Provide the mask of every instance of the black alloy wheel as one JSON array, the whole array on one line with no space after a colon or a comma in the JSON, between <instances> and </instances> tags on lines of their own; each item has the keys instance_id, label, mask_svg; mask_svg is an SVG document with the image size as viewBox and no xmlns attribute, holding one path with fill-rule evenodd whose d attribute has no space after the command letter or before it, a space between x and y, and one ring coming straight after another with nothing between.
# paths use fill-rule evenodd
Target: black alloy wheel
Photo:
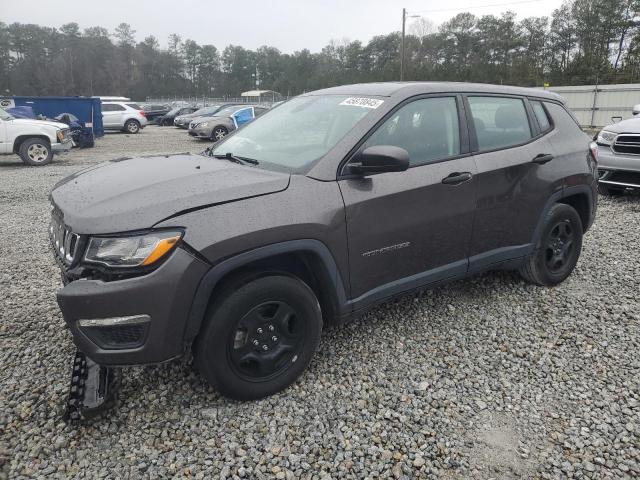
<instances>
[{"instance_id":1,"label":"black alloy wheel","mask_svg":"<svg viewBox=\"0 0 640 480\"><path fill-rule=\"evenodd\" d=\"M252 272L226 281L223 290L214 293L214 299L204 324L194 344L195 365L207 381L227 397L242 400L248 400L262 398L284 389L296 380L307 367L319 344L322 327L322 317L318 300L309 286L300 279L286 274Z\"/></svg>"}]
</instances>

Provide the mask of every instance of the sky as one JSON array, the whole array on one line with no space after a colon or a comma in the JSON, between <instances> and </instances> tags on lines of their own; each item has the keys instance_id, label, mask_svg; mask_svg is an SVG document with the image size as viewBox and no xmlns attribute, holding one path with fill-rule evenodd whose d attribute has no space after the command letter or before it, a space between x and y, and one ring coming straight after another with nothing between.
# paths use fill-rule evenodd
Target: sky
<instances>
[{"instance_id":1,"label":"sky","mask_svg":"<svg viewBox=\"0 0 640 480\"><path fill-rule=\"evenodd\" d=\"M508 10L515 11L519 20L528 16L548 16L562 4L561 0L415 0L244 0L234 2L224 2L209 0L182 1L170 0L66 0L62 3L50 0L0 0L0 21L7 23L33 23L44 26L57 27L74 21L82 27L101 26L111 31L121 22L129 23L136 32L137 41L149 35L156 35L162 46L166 46L169 34L177 33L184 39L190 38L200 44L212 44L221 49L229 43L251 49L264 45L274 46L283 52L288 53L306 48L315 53L332 40L359 40L366 42L374 36L401 30L402 7L407 9L409 15L420 15L438 24L463 11L468 11L476 15L493 14L497 15ZM407 21L407 29L414 19L410 17Z\"/></svg>"}]
</instances>

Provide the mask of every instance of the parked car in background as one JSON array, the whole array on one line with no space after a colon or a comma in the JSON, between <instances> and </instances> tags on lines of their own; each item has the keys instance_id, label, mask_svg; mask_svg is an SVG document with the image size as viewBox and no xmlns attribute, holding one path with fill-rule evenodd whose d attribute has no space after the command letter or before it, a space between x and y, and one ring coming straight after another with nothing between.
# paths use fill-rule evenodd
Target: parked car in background
<instances>
[{"instance_id":1,"label":"parked car in background","mask_svg":"<svg viewBox=\"0 0 640 480\"><path fill-rule=\"evenodd\" d=\"M168 126L173 125L174 121L177 116L190 114L198 110L198 107L192 106L180 107L176 107L172 109L164 115L157 117L156 123L161 126Z\"/></svg>"},{"instance_id":2,"label":"parked car in background","mask_svg":"<svg viewBox=\"0 0 640 480\"><path fill-rule=\"evenodd\" d=\"M72 148L72 141L68 126L63 123L53 121L22 118L17 119L0 107L0 154L6 155L11 154L18 154L25 164L33 166L42 166L51 162L54 153L65 153Z\"/></svg>"},{"instance_id":3,"label":"parked car in background","mask_svg":"<svg viewBox=\"0 0 640 480\"><path fill-rule=\"evenodd\" d=\"M200 117L209 117L213 116L219 112L223 108L231 106L236 105L235 103L224 103L222 104L213 105L200 108L192 113L177 116L174 120L174 126L181 128L188 129L190 122L194 119Z\"/></svg>"},{"instance_id":4,"label":"parked car in background","mask_svg":"<svg viewBox=\"0 0 640 480\"><path fill-rule=\"evenodd\" d=\"M120 130L132 134L136 134L147 125L147 119L145 113L138 104L131 102L110 101L108 102L102 102L102 111L103 125L105 130Z\"/></svg>"},{"instance_id":5,"label":"parked car in background","mask_svg":"<svg viewBox=\"0 0 640 480\"><path fill-rule=\"evenodd\" d=\"M189 125L189 135L203 139L209 139L218 141L225 137L228 133L250 122L261 115L268 110L266 107L241 105L236 105L221 109L213 117L201 117L193 119Z\"/></svg>"},{"instance_id":6,"label":"parked car in background","mask_svg":"<svg viewBox=\"0 0 640 480\"><path fill-rule=\"evenodd\" d=\"M598 169L599 173L598 184L599 192L604 195L621 195L628 189L640 189L640 118L631 118L605 127L597 134L596 141L598 148Z\"/></svg>"},{"instance_id":7,"label":"parked car in background","mask_svg":"<svg viewBox=\"0 0 640 480\"><path fill-rule=\"evenodd\" d=\"M167 104L146 104L142 106L146 117L149 122L153 122L159 117L167 114L171 110L171 106Z\"/></svg>"},{"instance_id":8,"label":"parked car in background","mask_svg":"<svg viewBox=\"0 0 640 480\"><path fill-rule=\"evenodd\" d=\"M594 221L597 205L597 145L580 129L559 95L542 90L469 83L393 82L334 87L297 96L210 147L201 154L162 155L107 162L64 179L52 190L52 241L65 284L56 297L79 351L75 361L91 386L108 375L110 367L163 362L192 351L199 373L224 395L241 400L257 399L284 389L302 374L318 347L323 326L351 319L377 304L419 289L428 288L489 270L518 270L524 279L536 285L555 286L570 276L580 256L583 237ZM81 418L84 399L72 398L71 408ZM72 235L71 248L60 240ZM212 122L233 117L237 110Z\"/></svg>"}]
</instances>

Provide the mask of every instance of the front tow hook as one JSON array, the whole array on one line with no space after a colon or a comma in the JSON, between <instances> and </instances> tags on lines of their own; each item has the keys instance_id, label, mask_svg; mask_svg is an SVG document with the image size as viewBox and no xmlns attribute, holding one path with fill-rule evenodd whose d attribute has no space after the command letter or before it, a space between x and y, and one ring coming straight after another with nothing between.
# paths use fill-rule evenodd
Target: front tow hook
<instances>
[{"instance_id":1,"label":"front tow hook","mask_svg":"<svg viewBox=\"0 0 640 480\"><path fill-rule=\"evenodd\" d=\"M73 363L69 394L64 414L63 419L72 425L77 426L83 421L93 418L106 411L116 406L120 383L120 373L118 369L101 366L95 363L82 352L76 351Z\"/></svg>"}]
</instances>

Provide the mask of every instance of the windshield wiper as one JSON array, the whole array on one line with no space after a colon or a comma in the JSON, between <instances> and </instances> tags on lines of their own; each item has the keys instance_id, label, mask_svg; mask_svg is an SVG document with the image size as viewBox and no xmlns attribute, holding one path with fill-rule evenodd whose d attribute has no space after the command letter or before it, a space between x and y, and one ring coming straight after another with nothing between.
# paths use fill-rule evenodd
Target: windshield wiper
<instances>
[{"instance_id":1,"label":"windshield wiper","mask_svg":"<svg viewBox=\"0 0 640 480\"><path fill-rule=\"evenodd\" d=\"M239 164L243 164L245 163L253 165L258 165L260 161L247 157L234 155L230 152L223 155L219 154L210 155L216 158L221 159L225 159Z\"/></svg>"}]
</instances>

